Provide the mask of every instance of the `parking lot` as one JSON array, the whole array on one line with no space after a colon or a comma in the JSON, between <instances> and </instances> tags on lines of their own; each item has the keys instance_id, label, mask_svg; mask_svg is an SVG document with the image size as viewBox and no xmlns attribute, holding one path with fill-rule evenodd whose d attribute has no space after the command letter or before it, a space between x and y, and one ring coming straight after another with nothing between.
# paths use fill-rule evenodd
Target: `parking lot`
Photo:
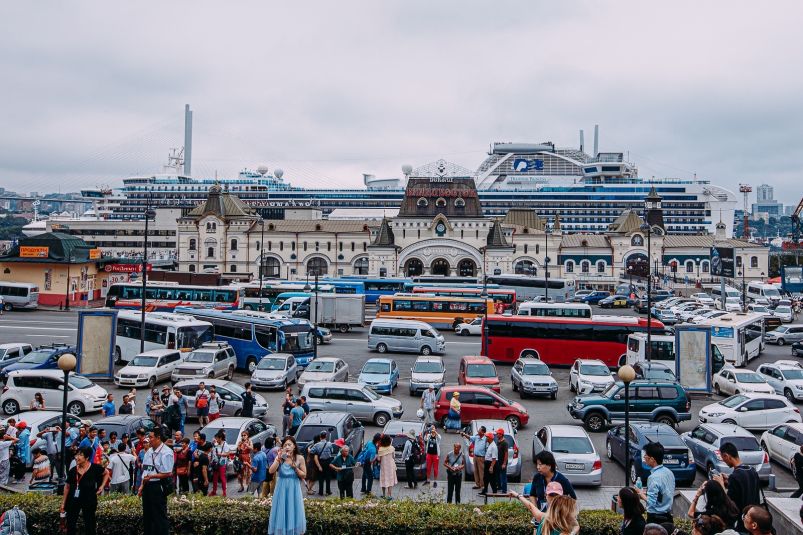
<instances>
[{"instance_id":1,"label":"parking lot","mask_svg":"<svg viewBox=\"0 0 803 535\"><path fill-rule=\"evenodd\" d=\"M560 387L557 400L534 398L520 399L519 394L512 391L510 381L510 365L497 365L502 387L502 395L520 402L527 408L530 416L529 424L518 431L516 438L523 463L522 480L527 481L536 470L532 458L532 442L534 434L544 425L565 424L582 425L579 421L571 419L565 407L574 397L568 387L568 368L552 368L553 374ZM40 311L10 311L0 318L0 342L26 342L36 345L51 343L74 343L77 331L75 313ZM343 358L350 368L349 380L354 382L365 361L380 354L367 351L368 329L364 328L344 334L335 331L333 341L319 347L319 356L331 356ZM442 329L446 342L446 352L443 356L446 364L448 384L457 384L457 365L461 356L480 354L480 337L463 337ZM404 419L415 419L415 413L419 406L419 397L410 397L408 390L410 369L417 355L392 353L383 355L396 360L401 372L399 386L392 395L404 405ZM605 433L588 433L603 464L603 486L623 485L625 481L624 469L618 464L608 460L605 454ZM748 368L755 370L759 364L792 358L788 346L768 345L760 357L750 362ZM270 405L267 421L281 429L280 406L283 400L282 391L260 391ZM680 423L678 429L681 433L691 431L697 422L697 412L705 405L719 401L723 397L692 396L692 421ZM773 462L773 469L778 487L796 487L791 471ZM121 395L123 391L112 383L102 385L110 392ZM245 373L237 373L234 380L242 385L248 378ZM366 437L380 430L372 424L366 424ZM442 439L446 448L450 450L453 434ZM607 313L635 315L629 308ZM187 426L188 432L197 429L196 421L190 420ZM704 480L705 474L699 470L695 486ZM594 355L572 355L572 358L594 358ZM88 419L98 419L100 413L87 415ZM147 393L141 391L139 401L141 405ZM439 478L445 480L445 474L441 471Z\"/></svg>"}]
</instances>

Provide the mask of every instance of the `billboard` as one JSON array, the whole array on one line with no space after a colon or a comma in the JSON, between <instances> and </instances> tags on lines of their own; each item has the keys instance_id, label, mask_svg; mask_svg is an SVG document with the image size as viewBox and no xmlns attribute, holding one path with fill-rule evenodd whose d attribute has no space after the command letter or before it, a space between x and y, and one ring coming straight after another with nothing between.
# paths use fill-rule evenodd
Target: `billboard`
<instances>
[{"instance_id":1,"label":"billboard","mask_svg":"<svg viewBox=\"0 0 803 535\"><path fill-rule=\"evenodd\" d=\"M100 259L102 257L101 250L96 248L90 250L89 255L89 259L92 260Z\"/></svg>"},{"instance_id":2,"label":"billboard","mask_svg":"<svg viewBox=\"0 0 803 535\"><path fill-rule=\"evenodd\" d=\"M711 275L716 276L720 276L728 278L733 278L735 275L735 270L734 253L733 248L727 247L712 247L710 252L711 266Z\"/></svg>"},{"instance_id":3,"label":"billboard","mask_svg":"<svg viewBox=\"0 0 803 535\"><path fill-rule=\"evenodd\" d=\"M49 247L20 246L20 258L49 258Z\"/></svg>"}]
</instances>

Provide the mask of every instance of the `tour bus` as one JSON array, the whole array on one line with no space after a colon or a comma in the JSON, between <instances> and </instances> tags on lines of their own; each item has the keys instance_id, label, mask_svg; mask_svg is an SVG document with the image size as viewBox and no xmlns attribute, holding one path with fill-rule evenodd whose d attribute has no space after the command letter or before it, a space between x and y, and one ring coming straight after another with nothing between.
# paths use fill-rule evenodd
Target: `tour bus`
<instances>
[{"instance_id":1,"label":"tour bus","mask_svg":"<svg viewBox=\"0 0 803 535\"><path fill-rule=\"evenodd\" d=\"M340 294L354 294L361 295L365 294L365 289L363 281L353 280L346 280L339 278L334 278L324 277L323 279L319 279L319 284L323 283L333 286L333 292Z\"/></svg>"},{"instance_id":2,"label":"tour bus","mask_svg":"<svg viewBox=\"0 0 803 535\"><path fill-rule=\"evenodd\" d=\"M211 323L214 328L215 341L225 341L231 345L237 355L237 367L253 373L262 357L271 353L288 353L293 355L298 367L306 367L313 358L313 328L308 321L296 319L276 319L268 313L239 310L235 311L225 311L180 307L176 311Z\"/></svg>"},{"instance_id":3,"label":"tour bus","mask_svg":"<svg viewBox=\"0 0 803 535\"><path fill-rule=\"evenodd\" d=\"M676 369L675 337L668 335L661 335L651 334L650 341L651 348L650 361L662 363L675 373ZM630 365L647 360L646 351L647 343L646 345L647 334L645 332L631 334L628 339L626 359L626 363ZM625 362L620 363L622 366Z\"/></svg>"},{"instance_id":4,"label":"tour bus","mask_svg":"<svg viewBox=\"0 0 803 535\"><path fill-rule=\"evenodd\" d=\"M495 362L512 363L521 357L537 358L550 365L570 366L578 359L599 359L609 367L614 368L626 360L628 337L632 334L647 331L647 319L642 317L600 315L589 318L570 318L562 317L489 315L487 319L487 326L483 329L482 340L487 356ZM652 320L652 329L663 331L664 325L656 320Z\"/></svg>"},{"instance_id":5,"label":"tour bus","mask_svg":"<svg viewBox=\"0 0 803 535\"><path fill-rule=\"evenodd\" d=\"M146 291L146 311L163 311L172 312L177 306L191 306L225 310L236 309L240 308L243 292L242 286L226 286L220 287L189 285L185 285L172 282L148 281ZM141 309L142 299L142 282L138 283L117 283L110 286L107 295L105 306L109 308L126 309Z\"/></svg>"},{"instance_id":6,"label":"tour bus","mask_svg":"<svg viewBox=\"0 0 803 535\"><path fill-rule=\"evenodd\" d=\"M193 317L180 314L155 312L146 312L145 323L145 338L144 351L159 349L177 349L183 352L189 352L199 347L204 343L213 341L213 333L212 324L206 321L201 321ZM123 310L118 313L117 320L115 350L115 363L120 364L127 362L140 353L141 341L142 315L140 311Z\"/></svg>"},{"instance_id":7,"label":"tour bus","mask_svg":"<svg viewBox=\"0 0 803 535\"><path fill-rule=\"evenodd\" d=\"M534 277L526 275L506 274L488 276L487 282L497 284L501 287L515 289L518 302L530 301L537 297L546 296L557 302L570 302L574 300L575 287L574 280L561 278L549 278L547 287L547 280L543 277Z\"/></svg>"},{"instance_id":8,"label":"tour bus","mask_svg":"<svg viewBox=\"0 0 803 535\"><path fill-rule=\"evenodd\" d=\"M439 275L421 275L417 276L412 276L412 283L431 283L440 286L446 285L449 286L457 284L461 285L470 284L482 284L482 280L477 277L444 276Z\"/></svg>"},{"instance_id":9,"label":"tour bus","mask_svg":"<svg viewBox=\"0 0 803 535\"><path fill-rule=\"evenodd\" d=\"M39 286L29 283L7 282L0 282L0 294L3 298L3 309L8 312L14 308L38 308Z\"/></svg>"},{"instance_id":10,"label":"tour bus","mask_svg":"<svg viewBox=\"0 0 803 535\"><path fill-rule=\"evenodd\" d=\"M423 287L415 287L412 291L413 294L419 294L450 297L462 297L479 298L482 293L482 288L446 287L434 287L427 286ZM489 288L487 290L488 297L496 303L501 303L501 310L495 306L496 312L500 313L505 310L516 310L516 291L511 289Z\"/></svg>"},{"instance_id":11,"label":"tour bus","mask_svg":"<svg viewBox=\"0 0 803 535\"><path fill-rule=\"evenodd\" d=\"M302 292L305 287L305 283L283 283L272 281L262 283L262 305L265 310L270 310L279 295L286 292ZM241 285L244 291L244 296L242 302L242 308L246 310L258 310L260 302L260 284L258 283L249 283ZM334 291L334 287L330 285L319 284L318 289L318 293L330 293Z\"/></svg>"},{"instance_id":12,"label":"tour bus","mask_svg":"<svg viewBox=\"0 0 803 535\"><path fill-rule=\"evenodd\" d=\"M418 288L457 288L482 289L484 284L474 282L470 283L448 282L441 283L423 282L405 282L401 291L404 293L412 293ZM500 288L498 284L486 284L485 289L498 289Z\"/></svg>"},{"instance_id":13,"label":"tour bus","mask_svg":"<svg viewBox=\"0 0 803 535\"><path fill-rule=\"evenodd\" d=\"M766 301L776 305L781 298L778 288L771 284L756 282L752 282L747 285L746 292L746 297L754 300L761 299L765 299Z\"/></svg>"},{"instance_id":14,"label":"tour bus","mask_svg":"<svg viewBox=\"0 0 803 535\"><path fill-rule=\"evenodd\" d=\"M453 298L429 296L419 296L411 294L402 294L391 296L381 296L378 302L376 318L411 319L425 322L431 325L453 328L468 319L472 320L485 312L493 310L493 299L484 300L480 298Z\"/></svg>"},{"instance_id":15,"label":"tour bus","mask_svg":"<svg viewBox=\"0 0 803 535\"><path fill-rule=\"evenodd\" d=\"M366 303L376 303L377 299L382 295L392 295L399 292L403 292L405 283L410 282L412 279L402 278L371 278L366 276L350 275L352 276L344 275L338 280L361 282L364 286L364 290L366 298Z\"/></svg>"},{"instance_id":16,"label":"tour bus","mask_svg":"<svg viewBox=\"0 0 803 535\"><path fill-rule=\"evenodd\" d=\"M729 313L715 318L703 321L700 325L709 326L711 330L712 350L714 354L714 360L721 358L725 363L738 367L746 366L749 360L759 356L764 348L764 338L765 330L764 315L760 313Z\"/></svg>"},{"instance_id":17,"label":"tour bus","mask_svg":"<svg viewBox=\"0 0 803 535\"><path fill-rule=\"evenodd\" d=\"M737 289L726 285L725 290L726 298L734 297L741 298L741 292ZM719 302L722 300L721 289L721 285L716 285L718 286L713 287L710 293L715 302Z\"/></svg>"},{"instance_id":18,"label":"tour bus","mask_svg":"<svg viewBox=\"0 0 803 535\"><path fill-rule=\"evenodd\" d=\"M566 303L564 304L550 303L526 302L521 304L518 311L518 315L527 316L564 317L577 318L592 318L592 312L590 305L579 303Z\"/></svg>"}]
</instances>

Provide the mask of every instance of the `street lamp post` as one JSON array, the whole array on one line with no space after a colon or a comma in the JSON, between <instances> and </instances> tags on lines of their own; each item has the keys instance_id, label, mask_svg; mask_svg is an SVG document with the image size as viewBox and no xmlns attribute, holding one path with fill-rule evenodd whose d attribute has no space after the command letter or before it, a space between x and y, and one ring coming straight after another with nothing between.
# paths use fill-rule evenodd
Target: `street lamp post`
<instances>
[{"instance_id":1,"label":"street lamp post","mask_svg":"<svg viewBox=\"0 0 803 535\"><path fill-rule=\"evenodd\" d=\"M549 303L548 302L548 279L549 275L548 270L550 259L548 255L548 241L550 234L551 236L552 231L548 226L545 229L545 302Z\"/></svg>"},{"instance_id":2,"label":"street lamp post","mask_svg":"<svg viewBox=\"0 0 803 535\"><path fill-rule=\"evenodd\" d=\"M317 320L318 314L318 279L319 275L316 268L314 275L314 281L315 285L314 292L314 313L311 306L310 310L314 317L312 318L314 326L313 347L313 360L317 359L318 342L318 324ZM307 281L307 283L304 288L305 293L312 291ZM309 272L307 272L307 280L309 277Z\"/></svg>"},{"instance_id":3,"label":"street lamp post","mask_svg":"<svg viewBox=\"0 0 803 535\"><path fill-rule=\"evenodd\" d=\"M145 332L146 310L147 267L148 247L148 224L150 219L155 218L156 212L151 208L149 206L145 213L145 224L144 247L142 265L142 288L141 311L140 347L140 353L145 352Z\"/></svg>"},{"instance_id":4,"label":"street lamp post","mask_svg":"<svg viewBox=\"0 0 803 535\"><path fill-rule=\"evenodd\" d=\"M484 305L483 340L482 338L482 355L487 357L487 349L488 327L487 323L488 307L487 301L488 297L487 286L487 275L483 274L483 288L481 294L481 298L483 299Z\"/></svg>"},{"instance_id":5,"label":"street lamp post","mask_svg":"<svg viewBox=\"0 0 803 535\"><path fill-rule=\"evenodd\" d=\"M62 407L60 453L61 451L58 468L58 494L62 495L66 484L66 441L67 425L68 381L70 371L74 369L77 363L77 358L73 355L68 353L61 356L58 360L57 364L64 374L63 402Z\"/></svg>"},{"instance_id":6,"label":"street lamp post","mask_svg":"<svg viewBox=\"0 0 803 535\"><path fill-rule=\"evenodd\" d=\"M742 296L742 312L747 312L746 306L745 283L745 273L746 269L744 267L736 274L742 277L742 286L741 290Z\"/></svg>"},{"instance_id":7,"label":"street lamp post","mask_svg":"<svg viewBox=\"0 0 803 535\"><path fill-rule=\"evenodd\" d=\"M260 218L258 221L261 227L260 255L259 267L260 275L259 300L258 311L264 311L262 299L263 288L264 254L264 219Z\"/></svg>"},{"instance_id":8,"label":"street lamp post","mask_svg":"<svg viewBox=\"0 0 803 535\"><path fill-rule=\"evenodd\" d=\"M619 368L618 373L618 377L623 381L625 388L625 452L624 456L625 460L625 487L629 486L628 479L630 476L630 469L631 461L630 456L629 413L630 409L629 400L629 385L635 378L635 371L630 365L626 364Z\"/></svg>"},{"instance_id":9,"label":"street lamp post","mask_svg":"<svg viewBox=\"0 0 803 535\"><path fill-rule=\"evenodd\" d=\"M647 280L647 307L648 311L647 324L647 338L645 352L646 359L649 363L651 360L651 318L652 314L651 305L651 289L652 273L649 273ZM647 255L648 271L651 257L651 228L648 223L645 222L639 229L647 234Z\"/></svg>"}]
</instances>

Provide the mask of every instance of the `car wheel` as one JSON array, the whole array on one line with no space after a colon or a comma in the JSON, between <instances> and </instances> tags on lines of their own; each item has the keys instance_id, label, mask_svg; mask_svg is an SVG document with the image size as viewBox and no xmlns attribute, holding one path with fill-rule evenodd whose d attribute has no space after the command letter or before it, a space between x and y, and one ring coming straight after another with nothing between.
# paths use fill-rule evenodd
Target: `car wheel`
<instances>
[{"instance_id":1,"label":"car wheel","mask_svg":"<svg viewBox=\"0 0 803 535\"><path fill-rule=\"evenodd\" d=\"M792 404L796 404L796 399L793 394L794 393L788 388L784 390L784 395Z\"/></svg>"},{"instance_id":2,"label":"car wheel","mask_svg":"<svg viewBox=\"0 0 803 535\"><path fill-rule=\"evenodd\" d=\"M429 356L430 355L432 351L430 347L425 345L421 349L421 355L425 356Z\"/></svg>"},{"instance_id":3,"label":"car wheel","mask_svg":"<svg viewBox=\"0 0 803 535\"><path fill-rule=\"evenodd\" d=\"M19 405L17 401L10 399L4 402L2 407L4 414L9 415L13 415L19 412Z\"/></svg>"},{"instance_id":4,"label":"car wheel","mask_svg":"<svg viewBox=\"0 0 803 535\"><path fill-rule=\"evenodd\" d=\"M379 426L380 427L384 427L390 419L390 418L387 413L382 412L375 414L374 421L375 425Z\"/></svg>"},{"instance_id":5,"label":"car wheel","mask_svg":"<svg viewBox=\"0 0 803 535\"><path fill-rule=\"evenodd\" d=\"M227 380L231 381L233 379L234 373L234 368L233 366L229 368L226 376Z\"/></svg>"},{"instance_id":6,"label":"car wheel","mask_svg":"<svg viewBox=\"0 0 803 535\"><path fill-rule=\"evenodd\" d=\"M339 326L339 331L342 333L347 333L349 329L349 325L345 324L343 324Z\"/></svg>"},{"instance_id":7,"label":"car wheel","mask_svg":"<svg viewBox=\"0 0 803 535\"><path fill-rule=\"evenodd\" d=\"M468 336L469 334L469 333L468 329L462 329L459 334L462 336Z\"/></svg>"},{"instance_id":8,"label":"car wheel","mask_svg":"<svg viewBox=\"0 0 803 535\"><path fill-rule=\"evenodd\" d=\"M121 353L121 351L119 347L115 347L114 356L114 363L117 365L122 365L123 363Z\"/></svg>"},{"instance_id":9,"label":"car wheel","mask_svg":"<svg viewBox=\"0 0 803 535\"><path fill-rule=\"evenodd\" d=\"M151 392L155 386L156 380L155 376L151 376L148 382L148 388Z\"/></svg>"},{"instance_id":10,"label":"car wheel","mask_svg":"<svg viewBox=\"0 0 803 535\"><path fill-rule=\"evenodd\" d=\"M288 378L285 378L283 385L283 390L286 391L288 387Z\"/></svg>"},{"instance_id":11,"label":"car wheel","mask_svg":"<svg viewBox=\"0 0 803 535\"><path fill-rule=\"evenodd\" d=\"M387 351L387 347L385 344L381 343L377 345L377 351L380 353L386 353Z\"/></svg>"},{"instance_id":12,"label":"car wheel","mask_svg":"<svg viewBox=\"0 0 803 535\"><path fill-rule=\"evenodd\" d=\"M606 454L608 458L612 460L613 459L612 448L610 440L606 441Z\"/></svg>"},{"instance_id":13,"label":"car wheel","mask_svg":"<svg viewBox=\"0 0 803 535\"><path fill-rule=\"evenodd\" d=\"M215 379L215 375L214 372L210 372L208 375L208 378L211 379Z\"/></svg>"},{"instance_id":14,"label":"car wheel","mask_svg":"<svg viewBox=\"0 0 803 535\"><path fill-rule=\"evenodd\" d=\"M516 385L515 381L512 381L512 390L515 392L519 391L519 387Z\"/></svg>"},{"instance_id":15,"label":"car wheel","mask_svg":"<svg viewBox=\"0 0 803 535\"><path fill-rule=\"evenodd\" d=\"M324 343L322 337L320 336L316 336L316 344L318 345L322 345Z\"/></svg>"},{"instance_id":16,"label":"car wheel","mask_svg":"<svg viewBox=\"0 0 803 535\"><path fill-rule=\"evenodd\" d=\"M505 420L511 425L512 429L516 430L520 427L521 423L519 418L515 415L511 415L505 418Z\"/></svg>"},{"instance_id":17,"label":"car wheel","mask_svg":"<svg viewBox=\"0 0 803 535\"><path fill-rule=\"evenodd\" d=\"M242 411L243 410L240 409L236 410L233 416L236 417L240 417L242 413Z\"/></svg>"},{"instance_id":18,"label":"car wheel","mask_svg":"<svg viewBox=\"0 0 803 535\"><path fill-rule=\"evenodd\" d=\"M661 415L656 419L656 423L663 424L665 424L669 426L674 428L676 424L675 419L670 415Z\"/></svg>"},{"instance_id":19,"label":"car wheel","mask_svg":"<svg viewBox=\"0 0 803 535\"><path fill-rule=\"evenodd\" d=\"M572 392L576 392L576 390L573 384L570 379L570 391Z\"/></svg>"},{"instance_id":20,"label":"car wheel","mask_svg":"<svg viewBox=\"0 0 803 535\"><path fill-rule=\"evenodd\" d=\"M245 304L243 308L246 310L253 311L255 310L254 306L250 304Z\"/></svg>"},{"instance_id":21,"label":"car wheel","mask_svg":"<svg viewBox=\"0 0 803 535\"><path fill-rule=\"evenodd\" d=\"M349 380L349 376L350 375L346 374L344 382L348 382Z\"/></svg>"},{"instance_id":22,"label":"car wheel","mask_svg":"<svg viewBox=\"0 0 803 535\"><path fill-rule=\"evenodd\" d=\"M415 396L415 393L413 389L410 389L409 391L409 395L411 396Z\"/></svg>"},{"instance_id":23,"label":"car wheel","mask_svg":"<svg viewBox=\"0 0 803 535\"><path fill-rule=\"evenodd\" d=\"M716 394L718 395L722 395L720 387L718 383L715 383L714 389Z\"/></svg>"},{"instance_id":24,"label":"car wheel","mask_svg":"<svg viewBox=\"0 0 803 535\"><path fill-rule=\"evenodd\" d=\"M737 423L732 419L727 419L722 422L724 424L733 425L737 425Z\"/></svg>"},{"instance_id":25,"label":"car wheel","mask_svg":"<svg viewBox=\"0 0 803 535\"><path fill-rule=\"evenodd\" d=\"M557 392L553 392L550 397L551 397L552 400L557 400Z\"/></svg>"},{"instance_id":26,"label":"car wheel","mask_svg":"<svg viewBox=\"0 0 803 535\"><path fill-rule=\"evenodd\" d=\"M251 357L249 357L246 362L246 368L249 374L253 374L256 371L258 364L255 358Z\"/></svg>"},{"instance_id":27,"label":"car wheel","mask_svg":"<svg viewBox=\"0 0 803 535\"><path fill-rule=\"evenodd\" d=\"M441 423L441 427L446 427L447 422L448 418L448 416L444 415L446 416L443 416L440 423Z\"/></svg>"},{"instance_id":28,"label":"car wheel","mask_svg":"<svg viewBox=\"0 0 803 535\"><path fill-rule=\"evenodd\" d=\"M13 307L11 303L6 302L5 304L4 302L3 309L5 311L11 311Z\"/></svg>"},{"instance_id":29,"label":"car wheel","mask_svg":"<svg viewBox=\"0 0 803 535\"><path fill-rule=\"evenodd\" d=\"M593 412L585 417L584 422L585 427L590 431L595 432L601 432L605 424L605 420L602 414L598 412Z\"/></svg>"},{"instance_id":30,"label":"car wheel","mask_svg":"<svg viewBox=\"0 0 803 535\"><path fill-rule=\"evenodd\" d=\"M637 472L637 468L636 463L631 460L630 465L629 471L631 482L634 486L635 485L639 477L639 476Z\"/></svg>"},{"instance_id":31,"label":"car wheel","mask_svg":"<svg viewBox=\"0 0 803 535\"><path fill-rule=\"evenodd\" d=\"M77 401L73 401L75 402L70 403L67 408L67 412L72 415L78 417L83 415L85 411L83 404Z\"/></svg>"},{"instance_id":32,"label":"car wheel","mask_svg":"<svg viewBox=\"0 0 803 535\"><path fill-rule=\"evenodd\" d=\"M783 338L779 338L777 342L779 346L783 346L785 344L785 340Z\"/></svg>"}]
</instances>

